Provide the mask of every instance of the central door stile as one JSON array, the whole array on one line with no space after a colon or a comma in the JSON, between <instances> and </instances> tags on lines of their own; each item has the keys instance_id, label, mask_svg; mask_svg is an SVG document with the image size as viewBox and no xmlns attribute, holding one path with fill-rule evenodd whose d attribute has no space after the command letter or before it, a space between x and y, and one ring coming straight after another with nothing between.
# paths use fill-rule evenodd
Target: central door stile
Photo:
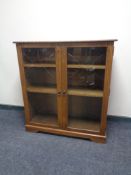
<instances>
[{"instance_id":1,"label":"central door stile","mask_svg":"<svg viewBox=\"0 0 131 175\"><path fill-rule=\"evenodd\" d=\"M63 108L62 115L63 125L63 129L66 129L67 128L68 120L68 102L67 87L67 49L66 47L62 47L61 49L62 53L62 110Z\"/></svg>"},{"instance_id":2,"label":"central door stile","mask_svg":"<svg viewBox=\"0 0 131 175\"><path fill-rule=\"evenodd\" d=\"M62 113L62 61L61 56L62 58L61 53L61 49L60 47L56 47L56 67L57 77L56 75L57 79L56 77L57 85L57 100L58 116L58 123L60 128L63 128L62 115L63 111Z\"/></svg>"}]
</instances>

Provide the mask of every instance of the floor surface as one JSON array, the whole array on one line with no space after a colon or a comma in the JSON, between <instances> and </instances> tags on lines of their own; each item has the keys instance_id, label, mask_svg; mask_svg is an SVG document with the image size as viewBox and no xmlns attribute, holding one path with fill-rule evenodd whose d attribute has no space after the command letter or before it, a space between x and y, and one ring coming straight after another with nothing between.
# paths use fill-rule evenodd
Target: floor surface
<instances>
[{"instance_id":1,"label":"floor surface","mask_svg":"<svg viewBox=\"0 0 131 175\"><path fill-rule=\"evenodd\" d=\"M98 144L91 141L60 136L53 135L40 133L30 133L25 131L24 124L24 114L22 110L1 109L0 112L0 175L131 175L131 119L109 119L107 133L108 133L107 144Z\"/></svg>"}]
</instances>

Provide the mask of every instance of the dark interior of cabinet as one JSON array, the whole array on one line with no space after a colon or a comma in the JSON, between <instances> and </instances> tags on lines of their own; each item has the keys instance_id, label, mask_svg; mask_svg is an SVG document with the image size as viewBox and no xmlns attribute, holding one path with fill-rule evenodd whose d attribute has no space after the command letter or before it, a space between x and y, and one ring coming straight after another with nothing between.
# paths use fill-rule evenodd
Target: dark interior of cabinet
<instances>
[{"instance_id":1,"label":"dark interior of cabinet","mask_svg":"<svg viewBox=\"0 0 131 175\"><path fill-rule=\"evenodd\" d=\"M33 86L53 87L55 88L56 86L56 69L54 68L48 68L45 67L41 68L25 68L25 72L27 83L28 85Z\"/></svg>"},{"instance_id":2,"label":"dark interior of cabinet","mask_svg":"<svg viewBox=\"0 0 131 175\"><path fill-rule=\"evenodd\" d=\"M71 68L69 69L68 70L68 88L81 89L94 89L103 90L104 82L104 75L105 71L100 69L79 69Z\"/></svg>"},{"instance_id":3,"label":"dark interior of cabinet","mask_svg":"<svg viewBox=\"0 0 131 175\"><path fill-rule=\"evenodd\" d=\"M57 114L57 99L56 95L52 94L33 93L28 93L28 97L30 105L31 115L31 122L38 123L46 124L47 125L52 125L56 126L58 125Z\"/></svg>"},{"instance_id":4,"label":"dark interior of cabinet","mask_svg":"<svg viewBox=\"0 0 131 175\"><path fill-rule=\"evenodd\" d=\"M67 60L68 64L82 64L99 65L105 65L106 59L106 47L87 47L83 48L79 47L75 47L71 48L67 48Z\"/></svg>"},{"instance_id":5,"label":"dark interior of cabinet","mask_svg":"<svg viewBox=\"0 0 131 175\"><path fill-rule=\"evenodd\" d=\"M55 63L55 49L53 48L23 48L22 51L24 63Z\"/></svg>"},{"instance_id":6,"label":"dark interior of cabinet","mask_svg":"<svg viewBox=\"0 0 131 175\"><path fill-rule=\"evenodd\" d=\"M68 113L69 117L68 122L69 120L68 127L72 128L83 129L98 131L100 130L101 111L102 105L102 98L91 97L75 96L69 96L68 99Z\"/></svg>"}]
</instances>

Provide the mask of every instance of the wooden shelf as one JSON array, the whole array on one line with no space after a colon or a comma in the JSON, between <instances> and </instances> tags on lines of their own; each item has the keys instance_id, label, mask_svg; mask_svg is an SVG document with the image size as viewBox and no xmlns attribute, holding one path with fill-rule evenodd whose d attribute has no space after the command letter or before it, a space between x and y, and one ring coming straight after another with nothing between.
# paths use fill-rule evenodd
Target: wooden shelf
<instances>
[{"instance_id":1,"label":"wooden shelf","mask_svg":"<svg viewBox=\"0 0 131 175\"><path fill-rule=\"evenodd\" d=\"M103 91L101 90L92 90L78 89L70 89L67 91L68 95L82 96L95 97L103 97Z\"/></svg>"},{"instance_id":2,"label":"wooden shelf","mask_svg":"<svg viewBox=\"0 0 131 175\"><path fill-rule=\"evenodd\" d=\"M57 92L56 88L52 88L42 87L28 86L27 89L28 92L37 93L43 93L52 94L56 94Z\"/></svg>"},{"instance_id":3,"label":"wooden shelf","mask_svg":"<svg viewBox=\"0 0 131 175\"><path fill-rule=\"evenodd\" d=\"M88 65L74 64L69 64L68 63L67 68L81 68L85 69L83 68L87 69L85 68L89 69L91 68L92 69L105 69L105 65ZM49 64L35 63L37 64L27 63L29 64L24 64L24 67L34 68L32 67L36 68L34 67L38 68L47 67L51 67L55 68L57 66L54 64Z\"/></svg>"},{"instance_id":4,"label":"wooden shelf","mask_svg":"<svg viewBox=\"0 0 131 175\"><path fill-rule=\"evenodd\" d=\"M99 90L87 90L83 89L85 90L81 89L69 89L68 91L67 89L67 94L70 95L81 96L96 97L103 97L103 91ZM42 87L28 86L27 89L28 92L37 93L44 93L53 94L57 94L57 90L56 88Z\"/></svg>"},{"instance_id":5,"label":"wooden shelf","mask_svg":"<svg viewBox=\"0 0 131 175\"><path fill-rule=\"evenodd\" d=\"M68 64L67 67L70 68L80 68L87 69L85 68L90 69L105 69L105 65L89 65L75 64Z\"/></svg>"},{"instance_id":6,"label":"wooden shelf","mask_svg":"<svg viewBox=\"0 0 131 175\"><path fill-rule=\"evenodd\" d=\"M100 121L95 120L78 118L77 116L77 118L71 117L73 118L69 117L69 121L68 126L69 128L73 128L86 130L95 131L99 131L100 129Z\"/></svg>"},{"instance_id":7,"label":"wooden shelf","mask_svg":"<svg viewBox=\"0 0 131 175\"><path fill-rule=\"evenodd\" d=\"M41 124L48 125L57 126L58 124L58 122L56 114L54 115L36 115L32 117L31 122L32 123Z\"/></svg>"},{"instance_id":8,"label":"wooden shelf","mask_svg":"<svg viewBox=\"0 0 131 175\"><path fill-rule=\"evenodd\" d=\"M50 67L53 68L51 67L55 68L57 66L54 64L48 64L38 63L34 64L30 63L27 64L28 63L24 64L24 67L34 68L32 67L36 68L34 67L39 68L46 67Z\"/></svg>"}]
</instances>

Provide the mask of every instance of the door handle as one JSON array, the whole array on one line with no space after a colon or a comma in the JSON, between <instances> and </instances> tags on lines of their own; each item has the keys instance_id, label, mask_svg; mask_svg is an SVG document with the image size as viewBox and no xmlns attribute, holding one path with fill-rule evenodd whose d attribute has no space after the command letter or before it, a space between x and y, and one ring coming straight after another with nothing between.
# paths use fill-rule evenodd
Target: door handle
<instances>
[{"instance_id":1,"label":"door handle","mask_svg":"<svg viewBox=\"0 0 131 175\"><path fill-rule=\"evenodd\" d=\"M57 95L61 95L61 92L58 92Z\"/></svg>"},{"instance_id":2,"label":"door handle","mask_svg":"<svg viewBox=\"0 0 131 175\"><path fill-rule=\"evenodd\" d=\"M66 95L66 90L63 90L62 93L64 95Z\"/></svg>"},{"instance_id":3,"label":"door handle","mask_svg":"<svg viewBox=\"0 0 131 175\"><path fill-rule=\"evenodd\" d=\"M61 95L66 95L66 90L61 91L63 92L60 91L56 94L60 96Z\"/></svg>"}]
</instances>

